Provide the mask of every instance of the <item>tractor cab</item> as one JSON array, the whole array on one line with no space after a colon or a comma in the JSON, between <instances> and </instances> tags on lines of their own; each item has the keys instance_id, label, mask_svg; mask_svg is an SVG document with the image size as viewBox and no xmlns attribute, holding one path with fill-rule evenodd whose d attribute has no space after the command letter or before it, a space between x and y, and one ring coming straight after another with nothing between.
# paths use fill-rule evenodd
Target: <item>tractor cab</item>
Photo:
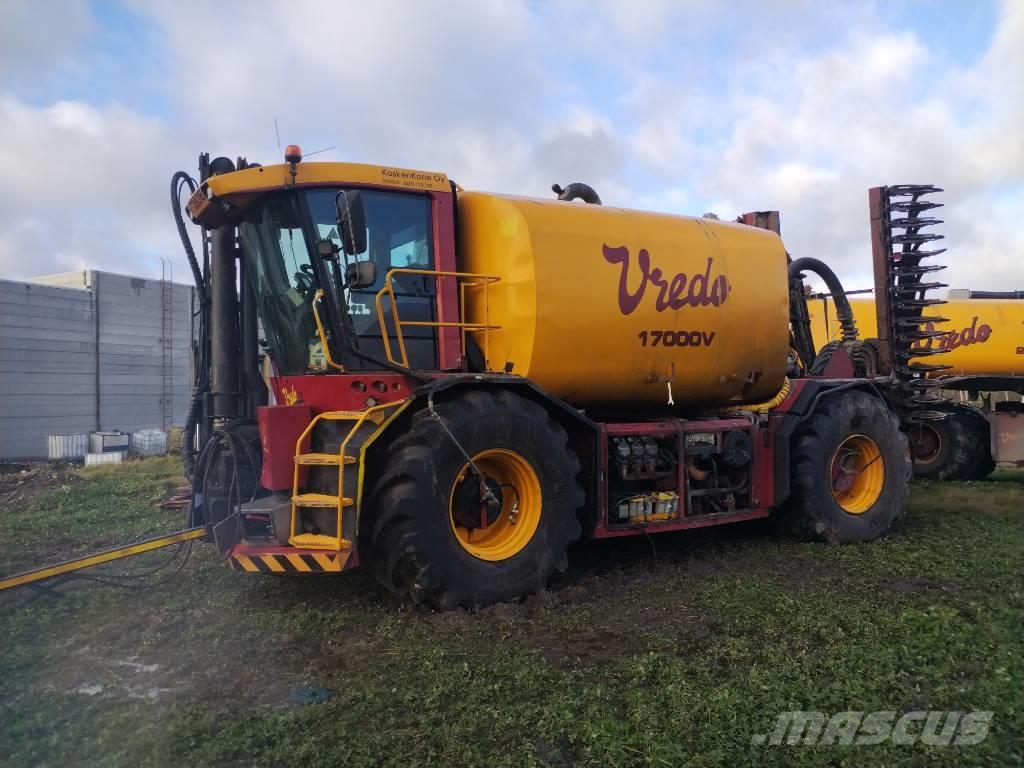
<instances>
[{"instance_id":1,"label":"tractor cab","mask_svg":"<svg viewBox=\"0 0 1024 768\"><path fill-rule=\"evenodd\" d=\"M425 371L458 370L464 363L460 342L455 269L452 186L444 174L347 163L302 163L300 150L289 146L285 165L247 167L211 174L193 195L188 207L194 220L210 228L237 227L243 270L248 274L265 344L278 378L401 368Z\"/></svg>"}]
</instances>

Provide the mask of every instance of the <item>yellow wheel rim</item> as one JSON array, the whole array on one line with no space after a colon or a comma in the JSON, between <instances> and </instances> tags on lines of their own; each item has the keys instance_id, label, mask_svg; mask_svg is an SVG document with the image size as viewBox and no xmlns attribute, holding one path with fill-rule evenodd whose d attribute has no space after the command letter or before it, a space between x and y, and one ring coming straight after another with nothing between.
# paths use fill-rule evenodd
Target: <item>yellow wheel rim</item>
<instances>
[{"instance_id":1,"label":"yellow wheel rim","mask_svg":"<svg viewBox=\"0 0 1024 768\"><path fill-rule=\"evenodd\" d=\"M457 475L449 494L449 518L453 533L461 546L472 555L482 560L499 561L513 556L527 546L536 532L541 518L542 496L539 478L530 463L517 453L504 449L489 449L476 454L471 459L491 489L500 489L500 510L493 520L482 519L476 527L468 527L459 521L465 517L456 512L456 492L461 483L480 483L469 463L465 464Z\"/></svg>"},{"instance_id":2,"label":"yellow wheel rim","mask_svg":"<svg viewBox=\"0 0 1024 768\"><path fill-rule=\"evenodd\" d=\"M881 495L885 477L885 466L880 448L872 439L864 435L857 434L849 437L840 444L833 455L830 469L832 494L837 504L846 512L852 514L861 514L871 508Z\"/></svg>"}]
</instances>

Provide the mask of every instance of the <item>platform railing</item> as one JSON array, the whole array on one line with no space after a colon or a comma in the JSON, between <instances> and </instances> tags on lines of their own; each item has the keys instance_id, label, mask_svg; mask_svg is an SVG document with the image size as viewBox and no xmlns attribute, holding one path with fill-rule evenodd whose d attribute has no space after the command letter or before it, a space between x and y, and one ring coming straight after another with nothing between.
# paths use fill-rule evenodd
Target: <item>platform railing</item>
<instances>
[{"instance_id":1,"label":"platform railing","mask_svg":"<svg viewBox=\"0 0 1024 768\"><path fill-rule=\"evenodd\" d=\"M500 330L501 326L491 324L489 316L489 286L500 280L498 276L475 273L409 268L393 268L387 272L384 286L376 295L376 309L386 356L389 362L409 369L408 355L403 332L404 327L457 328L461 330L461 355L466 356L467 333L482 333L484 358L489 361L489 331ZM466 309L466 289L483 289L483 321L476 323L463 321L420 321L404 320L400 318L392 280L395 276L403 274L425 276L432 276L438 279L438 294L441 294L440 285L442 279L451 278L459 281L459 293L460 317L464 316ZM385 320L384 297L388 300L399 356L396 360Z\"/></svg>"}]
</instances>

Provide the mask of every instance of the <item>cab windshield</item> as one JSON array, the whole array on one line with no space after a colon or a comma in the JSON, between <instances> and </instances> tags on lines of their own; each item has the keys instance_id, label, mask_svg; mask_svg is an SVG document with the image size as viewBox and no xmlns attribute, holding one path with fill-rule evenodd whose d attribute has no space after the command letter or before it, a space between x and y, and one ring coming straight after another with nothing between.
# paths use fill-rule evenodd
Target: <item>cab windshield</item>
<instances>
[{"instance_id":1,"label":"cab windshield","mask_svg":"<svg viewBox=\"0 0 1024 768\"><path fill-rule=\"evenodd\" d=\"M250 213L249 220L239 226L246 262L247 272L256 295L258 311L264 337L278 372L283 375L297 375L326 369L325 357L316 329L312 308L312 302L319 285L301 224L301 216L294 197L289 194L269 198Z\"/></svg>"},{"instance_id":2,"label":"cab windshield","mask_svg":"<svg viewBox=\"0 0 1024 768\"><path fill-rule=\"evenodd\" d=\"M392 351L398 351L390 307L385 300L383 330L376 312L375 296L383 288L387 271L397 268L434 269L434 260L429 199L422 195L362 190L367 226L367 247L363 253L347 257L351 261L373 260L378 267L375 285L349 290L343 279L346 256L342 252L336 260L313 264L314 247L305 240L301 219L308 214L314 240L332 239L340 250L341 244L336 225L336 188L317 188L278 196L262 201L240 227L245 253L257 299L264 335L280 374L293 375L326 371L327 365L312 313L312 299L321 286L337 309L346 314L347 332L338 334L331 328L325 306L319 309L328 337L351 338L363 353L382 360L385 356L382 332L391 338ZM406 321L435 321L434 277L400 273L391 277L401 320ZM412 326L402 329L411 368L433 369L437 367L436 330L425 326ZM341 363L353 370L380 368L349 353L347 344L341 343Z\"/></svg>"}]
</instances>

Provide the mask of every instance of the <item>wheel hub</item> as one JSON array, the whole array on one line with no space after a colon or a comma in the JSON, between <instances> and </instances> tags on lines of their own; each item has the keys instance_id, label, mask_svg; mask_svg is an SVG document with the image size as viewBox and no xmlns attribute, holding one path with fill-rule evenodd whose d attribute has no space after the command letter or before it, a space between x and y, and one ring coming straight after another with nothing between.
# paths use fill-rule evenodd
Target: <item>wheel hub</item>
<instances>
[{"instance_id":1,"label":"wheel hub","mask_svg":"<svg viewBox=\"0 0 1024 768\"><path fill-rule=\"evenodd\" d=\"M909 430L909 437L912 454L915 461L920 464L934 461L941 451L942 441L940 434L933 426L923 423L918 423Z\"/></svg>"},{"instance_id":2,"label":"wheel hub","mask_svg":"<svg viewBox=\"0 0 1024 768\"><path fill-rule=\"evenodd\" d=\"M471 530L486 528L495 523L500 515L503 507L502 489L498 481L486 475L480 477L470 471L457 483L452 495L452 517L455 523Z\"/></svg>"},{"instance_id":3,"label":"wheel hub","mask_svg":"<svg viewBox=\"0 0 1024 768\"><path fill-rule=\"evenodd\" d=\"M859 515L871 508L881 496L885 478L885 468L881 450L875 441L865 435L852 435L840 443L832 457L830 475L832 495L837 504L847 513Z\"/></svg>"},{"instance_id":4,"label":"wheel hub","mask_svg":"<svg viewBox=\"0 0 1024 768\"><path fill-rule=\"evenodd\" d=\"M540 523L542 511L542 496L539 477L529 462L520 454L504 448L493 448L476 453L459 471L449 493L449 512L452 531L458 544L471 555L483 560L496 561L508 559L523 550L533 539Z\"/></svg>"}]
</instances>

